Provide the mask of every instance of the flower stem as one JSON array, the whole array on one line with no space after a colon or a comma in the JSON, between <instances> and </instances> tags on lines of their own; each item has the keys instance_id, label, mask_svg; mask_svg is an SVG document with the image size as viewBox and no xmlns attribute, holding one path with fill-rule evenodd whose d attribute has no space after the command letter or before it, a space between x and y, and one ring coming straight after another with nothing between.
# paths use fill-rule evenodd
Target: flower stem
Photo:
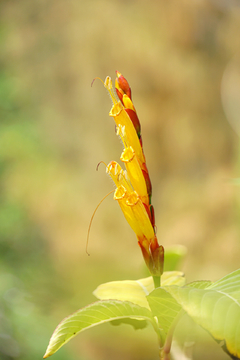
<instances>
[{"instance_id":1,"label":"flower stem","mask_svg":"<svg viewBox=\"0 0 240 360\"><path fill-rule=\"evenodd\" d=\"M157 288L161 286L161 276L152 276L153 278L154 283L154 287Z\"/></svg>"}]
</instances>

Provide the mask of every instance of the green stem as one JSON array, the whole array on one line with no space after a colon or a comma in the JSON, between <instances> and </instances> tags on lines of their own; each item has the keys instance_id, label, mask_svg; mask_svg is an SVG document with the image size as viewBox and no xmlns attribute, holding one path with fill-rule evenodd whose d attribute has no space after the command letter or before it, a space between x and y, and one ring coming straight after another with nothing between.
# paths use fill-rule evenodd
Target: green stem
<instances>
[{"instance_id":1,"label":"green stem","mask_svg":"<svg viewBox=\"0 0 240 360\"><path fill-rule=\"evenodd\" d=\"M161 276L152 276L153 278L154 283L154 287L157 288L161 286Z\"/></svg>"}]
</instances>

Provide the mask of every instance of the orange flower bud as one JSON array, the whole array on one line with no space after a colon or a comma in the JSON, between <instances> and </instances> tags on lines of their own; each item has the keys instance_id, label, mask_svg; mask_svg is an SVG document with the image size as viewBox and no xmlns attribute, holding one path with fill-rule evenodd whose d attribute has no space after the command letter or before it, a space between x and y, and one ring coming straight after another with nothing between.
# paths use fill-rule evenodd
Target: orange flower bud
<instances>
[{"instance_id":1,"label":"orange flower bud","mask_svg":"<svg viewBox=\"0 0 240 360\"><path fill-rule=\"evenodd\" d=\"M150 244L150 245L147 249L147 245L149 245L149 243L145 241L147 240L141 241L139 240L138 244L139 244L146 264L151 274L158 277L162 275L164 268L164 249L162 245L158 245L157 240L155 237ZM155 244L156 242L157 246L152 248L152 244Z\"/></svg>"},{"instance_id":2,"label":"orange flower bud","mask_svg":"<svg viewBox=\"0 0 240 360\"><path fill-rule=\"evenodd\" d=\"M119 91L121 89L125 95L126 94L131 100L131 89L127 81L123 76L122 74L117 71L116 70L117 77L116 81L118 86L115 87L118 88Z\"/></svg>"}]
</instances>

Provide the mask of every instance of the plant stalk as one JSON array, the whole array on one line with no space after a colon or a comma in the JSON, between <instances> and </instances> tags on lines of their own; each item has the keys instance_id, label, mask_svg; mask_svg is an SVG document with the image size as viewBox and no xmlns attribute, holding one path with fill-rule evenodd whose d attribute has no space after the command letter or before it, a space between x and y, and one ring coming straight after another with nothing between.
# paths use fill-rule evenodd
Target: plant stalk
<instances>
[{"instance_id":1,"label":"plant stalk","mask_svg":"<svg viewBox=\"0 0 240 360\"><path fill-rule=\"evenodd\" d=\"M155 289L161 286L161 276L151 276L153 277L154 285Z\"/></svg>"}]
</instances>

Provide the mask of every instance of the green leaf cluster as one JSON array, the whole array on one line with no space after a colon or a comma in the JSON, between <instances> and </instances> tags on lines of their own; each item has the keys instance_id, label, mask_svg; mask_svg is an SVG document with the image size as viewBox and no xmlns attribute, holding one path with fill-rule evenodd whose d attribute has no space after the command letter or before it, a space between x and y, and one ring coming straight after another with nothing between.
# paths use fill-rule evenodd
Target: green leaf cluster
<instances>
[{"instance_id":1,"label":"green leaf cluster","mask_svg":"<svg viewBox=\"0 0 240 360\"><path fill-rule=\"evenodd\" d=\"M136 328L145 326L137 326L135 322L147 322L151 324L158 337L160 358L166 358L170 351L172 335L177 322L183 313L187 313L194 321L208 331L232 359L240 359L240 269L213 283L206 281L198 281L185 285L185 279L183 273L177 271L165 272L162 276L161 287L154 289L153 281L151 277L134 281L115 281L100 285L93 293L100 300L79 310L62 321L52 335L44 359L53 354L72 338L82 331L105 322L117 321L117 324L123 322L132 324Z\"/></svg>"}]
</instances>

